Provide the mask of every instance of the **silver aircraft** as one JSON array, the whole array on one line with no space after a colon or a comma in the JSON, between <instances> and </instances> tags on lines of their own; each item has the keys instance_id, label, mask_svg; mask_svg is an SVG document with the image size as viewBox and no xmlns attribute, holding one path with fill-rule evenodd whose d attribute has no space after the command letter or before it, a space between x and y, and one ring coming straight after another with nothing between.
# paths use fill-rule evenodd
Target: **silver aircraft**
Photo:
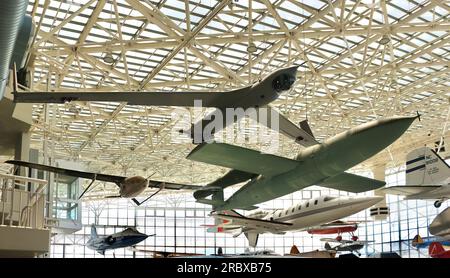
<instances>
[{"instance_id":1,"label":"silver aircraft","mask_svg":"<svg viewBox=\"0 0 450 278\"><path fill-rule=\"evenodd\" d=\"M247 216L242 215L233 210L216 212L210 215L215 218L217 224L208 226L208 232L221 233L231 233L235 238L243 232L248 239L250 247L256 247L259 234L264 233L283 234L289 231L305 231L311 229L319 229L323 227L330 227L328 224L345 217L350 216L374 205L384 198L379 196L364 197L339 197L323 196L302 202L282 210L266 211L258 211Z\"/></svg>"},{"instance_id":2,"label":"silver aircraft","mask_svg":"<svg viewBox=\"0 0 450 278\"><path fill-rule=\"evenodd\" d=\"M259 122L273 129L271 118L277 118L280 132L304 146L308 146L316 142L309 132L306 121L301 122L300 129L268 105L284 92L291 90L296 80L297 65L276 70L254 84L241 88L228 91L189 91L183 92L179 91L173 92L150 91L108 92L75 92L71 91L49 92L32 92L18 91L17 76L14 76L14 101L18 103L64 103L74 101L94 101L117 102L125 102L130 105L193 107L197 103L201 102L201 108L216 108L224 115L227 108L240 108L244 109L253 108L257 109L266 108L268 115L262 120L258 118ZM202 130L210 123L214 123L216 110L207 115L201 120L194 124L187 130L180 130L180 133L188 134L192 138L194 143L201 143L205 141ZM241 119L244 115L237 115L231 120L224 118L221 126L215 125L214 132L208 136L213 135L230 124Z\"/></svg>"},{"instance_id":3,"label":"silver aircraft","mask_svg":"<svg viewBox=\"0 0 450 278\"><path fill-rule=\"evenodd\" d=\"M96 251L102 255L104 255L106 250L112 249L123 248L133 246L153 235L147 235L139 232L134 228L128 228L118 233L116 233L106 236L98 236L97 231L95 225L91 225L91 234L90 238L86 244L87 247Z\"/></svg>"}]
</instances>

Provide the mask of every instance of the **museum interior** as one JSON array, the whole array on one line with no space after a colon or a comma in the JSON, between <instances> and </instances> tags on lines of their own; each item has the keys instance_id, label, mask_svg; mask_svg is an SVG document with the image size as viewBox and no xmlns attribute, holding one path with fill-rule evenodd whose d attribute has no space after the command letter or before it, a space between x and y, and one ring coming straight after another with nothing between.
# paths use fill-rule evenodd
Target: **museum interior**
<instances>
[{"instance_id":1,"label":"museum interior","mask_svg":"<svg viewBox=\"0 0 450 278\"><path fill-rule=\"evenodd\" d=\"M450 258L450 72L450 0L28 0L4 0L0 1L0 205L0 258L140 258L189 257L384 258Z\"/></svg>"}]
</instances>

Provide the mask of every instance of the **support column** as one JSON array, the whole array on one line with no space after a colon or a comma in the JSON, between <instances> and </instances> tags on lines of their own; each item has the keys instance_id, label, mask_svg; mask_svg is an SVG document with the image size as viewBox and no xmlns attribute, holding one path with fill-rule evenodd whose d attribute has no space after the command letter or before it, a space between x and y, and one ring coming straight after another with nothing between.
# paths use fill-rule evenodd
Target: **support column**
<instances>
[{"instance_id":1,"label":"support column","mask_svg":"<svg viewBox=\"0 0 450 278\"><path fill-rule=\"evenodd\" d=\"M386 194L378 190L374 190L375 196L380 196L385 198L370 209L370 213L371 217L378 221L385 220L386 220L389 215L389 208L386 203ZM383 181L385 181L385 170L386 166L387 165L383 164L372 169L373 174L375 179Z\"/></svg>"},{"instance_id":2,"label":"support column","mask_svg":"<svg viewBox=\"0 0 450 278\"><path fill-rule=\"evenodd\" d=\"M29 153L30 145L31 133L29 132L24 132L20 134L19 133L15 146L15 160L20 160L29 161ZM23 167L19 167L18 174L22 176L28 177L27 169ZM25 187L17 186L16 184L16 188L19 189L25 190Z\"/></svg>"}]
</instances>

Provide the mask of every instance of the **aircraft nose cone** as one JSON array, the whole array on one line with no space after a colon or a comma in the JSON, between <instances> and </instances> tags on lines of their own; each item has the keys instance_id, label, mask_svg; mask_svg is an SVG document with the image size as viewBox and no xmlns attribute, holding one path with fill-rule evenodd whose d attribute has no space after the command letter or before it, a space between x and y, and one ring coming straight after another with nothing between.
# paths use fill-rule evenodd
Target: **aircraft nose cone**
<instances>
[{"instance_id":1,"label":"aircraft nose cone","mask_svg":"<svg viewBox=\"0 0 450 278\"><path fill-rule=\"evenodd\" d=\"M446 208L445 210L438 214L429 226L429 232L433 235L438 235L442 232L450 228L450 208Z\"/></svg>"},{"instance_id":2,"label":"aircraft nose cone","mask_svg":"<svg viewBox=\"0 0 450 278\"><path fill-rule=\"evenodd\" d=\"M385 121L381 124L388 125L395 125L405 130L413 123L415 119L419 118L418 114L417 116L406 116L394 117L384 120Z\"/></svg>"}]
</instances>

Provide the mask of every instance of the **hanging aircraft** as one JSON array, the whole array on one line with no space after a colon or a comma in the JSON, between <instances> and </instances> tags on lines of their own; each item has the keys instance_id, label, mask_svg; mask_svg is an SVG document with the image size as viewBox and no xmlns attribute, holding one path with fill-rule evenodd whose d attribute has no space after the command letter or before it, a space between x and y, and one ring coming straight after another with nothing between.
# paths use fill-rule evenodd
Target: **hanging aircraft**
<instances>
[{"instance_id":1,"label":"hanging aircraft","mask_svg":"<svg viewBox=\"0 0 450 278\"><path fill-rule=\"evenodd\" d=\"M450 198L450 166L433 150L427 147L423 147L412 151L406 156L406 185L388 187L381 190L387 194L402 195L406 196L404 200L436 200L433 205L438 209L444 201Z\"/></svg>"},{"instance_id":2,"label":"hanging aircraft","mask_svg":"<svg viewBox=\"0 0 450 278\"><path fill-rule=\"evenodd\" d=\"M356 241L359 238L353 233L358 229L358 225L363 221L346 221L336 220L338 221L329 222L331 223L320 225L322 226L311 228L306 231L310 234L318 234L322 235L327 234L337 234L336 240L341 242L342 238L342 234L345 233L350 233L352 240Z\"/></svg>"},{"instance_id":3,"label":"hanging aircraft","mask_svg":"<svg viewBox=\"0 0 450 278\"><path fill-rule=\"evenodd\" d=\"M304 146L309 146L317 143L311 133L307 121L302 121L298 127L269 106L268 104L276 99L284 92L291 90L296 80L297 66L291 66L276 70L255 84L242 88L224 92L214 91L208 92L204 91L198 92L191 91L183 92L140 91L120 92L71 92L67 91L57 92L18 92L17 75L14 75L13 89L14 101L18 103L65 103L73 101L125 102L130 105L193 107L201 100L201 108L217 108L224 116L227 108L240 108L244 109L254 108L258 111L262 108L267 108L265 115L257 119L261 123L271 128L277 127L277 130ZM180 133L188 134L196 144L203 142L211 137L205 137L203 133L204 128L215 120L216 111L213 111L196 123L188 130L180 130ZM232 123L240 120L245 114L236 114L231 121L223 117L221 126L215 125L213 133L206 136L211 136ZM279 119L276 126L271 122L274 118Z\"/></svg>"},{"instance_id":4,"label":"hanging aircraft","mask_svg":"<svg viewBox=\"0 0 450 278\"><path fill-rule=\"evenodd\" d=\"M391 144L404 133L418 116L412 117L396 117L374 121L358 126L324 141L323 143L304 148L295 159L291 159L270 154L264 154L258 151L222 143L203 143L197 146L187 157L188 159L233 169L224 177L193 193L198 202L213 205L213 210L246 209L255 209L255 204L262 203L305 188L314 185L357 193L373 190L384 186L385 182L347 173L345 171L376 154ZM249 181L225 201L223 197L223 189L229 185ZM211 199L205 198L212 195Z\"/></svg>"},{"instance_id":5,"label":"hanging aircraft","mask_svg":"<svg viewBox=\"0 0 450 278\"><path fill-rule=\"evenodd\" d=\"M326 250L333 250L337 252L349 252L358 254L358 256L361 256L360 249L364 248L365 245L372 241L348 240L343 240L337 241L336 239L330 238L322 238L321 241L326 241L325 245L324 246ZM336 246L332 246L329 242L336 243L338 244Z\"/></svg>"},{"instance_id":6,"label":"hanging aircraft","mask_svg":"<svg viewBox=\"0 0 450 278\"><path fill-rule=\"evenodd\" d=\"M87 172L62 168L35 163L15 160L7 160L5 163L51 172L64 175L87 179L91 179L91 182L85 189L79 197L79 199L83 197L86 192L88 191L95 181L101 181L115 183L119 188L119 195L115 196L107 196L108 198L115 197L132 198L132 201L138 206L145 202L162 190L200 190L203 186L191 185L187 185L175 183L165 182L154 180L140 176L134 176L128 177L113 175ZM138 201L135 197L139 196L147 187L153 188L157 188L158 190L142 201Z\"/></svg>"},{"instance_id":7,"label":"hanging aircraft","mask_svg":"<svg viewBox=\"0 0 450 278\"><path fill-rule=\"evenodd\" d=\"M287 257L291 257L310 258L335 258L337 252L334 250L315 250L304 252L301 253L298 249L296 245L293 245L290 250L290 253L283 256Z\"/></svg>"},{"instance_id":8,"label":"hanging aircraft","mask_svg":"<svg viewBox=\"0 0 450 278\"><path fill-rule=\"evenodd\" d=\"M113 234L108 236L98 236L97 231L95 225L91 225L91 234L90 238L86 244L87 247L96 251L102 255L104 255L106 250L129 247L133 246L144 240L148 237L153 235L147 235L139 232L134 228L128 228L118 233Z\"/></svg>"},{"instance_id":9,"label":"hanging aircraft","mask_svg":"<svg viewBox=\"0 0 450 278\"><path fill-rule=\"evenodd\" d=\"M374 205L384 198L379 196L369 197L338 197L322 196L306 201L305 201L283 210L267 211L259 211L252 214L247 217L240 214L233 210L213 212L211 216L218 220L215 225L208 226L207 232L223 232L232 233L235 238L244 232L248 240L251 247L256 247L259 234L264 233L283 234L288 231L299 231L319 229L336 220L349 216Z\"/></svg>"}]
</instances>

